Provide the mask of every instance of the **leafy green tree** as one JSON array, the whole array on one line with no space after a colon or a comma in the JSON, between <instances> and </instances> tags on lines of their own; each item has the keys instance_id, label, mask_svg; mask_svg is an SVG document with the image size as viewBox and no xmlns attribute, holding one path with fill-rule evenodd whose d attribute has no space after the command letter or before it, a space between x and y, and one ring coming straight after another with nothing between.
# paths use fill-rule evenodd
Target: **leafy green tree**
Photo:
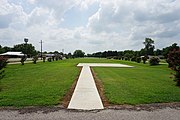
<instances>
[{"instance_id":1,"label":"leafy green tree","mask_svg":"<svg viewBox=\"0 0 180 120\"><path fill-rule=\"evenodd\" d=\"M4 50L2 46L0 44L0 54L4 53Z\"/></svg>"},{"instance_id":2,"label":"leafy green tree","mask_svg":"<svg viewBox=\"0 0 180 120\"><path fill-rule=\"evenodd\" d=\"M146 54L146 52L144 48L142 48L139 53L141 57L142 56L145 56Z\"/></svg>"},{"instance_id":3,"label":"leafy green tree","mask_svg":"<svg viewBox=\"0 0 180 120\"><path fill-rule=\"evenodd\" d=\"M58 51L54 51L54 54L59 54L59 52Z\"/></svg>"},{"instance_id":4,"label":"leafy green tree","mask_svg":"<svg viewBox=\"0 0 180 120\"><path fill-rule=\"evenodd\" d=\"M154 44L154 40L153 40L150 38L145 38L145 42L142 43L145 45L145 49L146 55L153 55L154 53L154 48L155 48L153 44Z\"/></svg>"},{"instance_id":5,"label":"leafy green tree","mask_svg":"<svg viewBox=\"0 0 180 120\"><path fill-rule=\"evenodd\" d=\"M67 53L69 54L65 55L66 59L72 58L72 54L71 53Z\"/></svg>"},{"instance_id":6,"label":"leafy green tree","mask_svg":"<svg viewBox=\"0 0 180 120\"><path fill-rule=\"evenodd\" d=\"M170 52L174 50L178 50L180 47L176 45L178 44L176 43L175 43L170 46L162 49L162 53L165 58L167 58L169 53Z\"/></svg>"},{"instance_id":7,"label":"leafy green tree","mask_svg":"<svg viewBox=\"0 0 180 120\"><path fill-rule=\"evenodd\" d=\"M0 54L7 52L12 50L12 48L5 46L6 47L2 47L0 44Z\"/></svg>"},{"instance_id":8,"label":"leafy green tree","mask_svg":"<svg viewBox=\"0 0 180 120\"><path fill-rule=\"evenodd\" d=\"M13 50L14 51L21 52L28 55L29 56L33 56L37 54L37 53L34 46L31 44L17 44L19 45L14 45Z\"/></svg>"},{"instance_id":9,"label":"leafy green tree","mask_svg":"<svg viewBox=\"0 0 180 120\"><path fill-rule=\"evenodd\" d=\"M85 53L81 50L75 50L73 54L74 57L84 57Z\"/></svg>"},{"instance_id":10,"label":"leafy green tree","mask_svg":"<svg viewBox=\"0 0 180 120\"><path fill-rule=\"evenodd\" d=\"M119 51L118 54L119 57L122 57L124 55L123 51Z\"/></svg>"},{"instance_id":11,"label":"leafy green tree","mask_svg":"<svg viewBox=\"0 0 180 120\"><path fill-rule=\"evenodd\" d=\"M131 53L126 53L125 52L124 57L128 58L129 61L133 56L133 54Z\"/></svg>"},{"instance_id":12,"label":"leafy green tree","mask_svg":"<svg viewBox=\"0 0 180 120\"><path fill-rule=\"evenodd\" d=\"M158 56L158 55L162 55L162 50L158 49L155 51L155 55Z\"/></svg>"}]
</instances>

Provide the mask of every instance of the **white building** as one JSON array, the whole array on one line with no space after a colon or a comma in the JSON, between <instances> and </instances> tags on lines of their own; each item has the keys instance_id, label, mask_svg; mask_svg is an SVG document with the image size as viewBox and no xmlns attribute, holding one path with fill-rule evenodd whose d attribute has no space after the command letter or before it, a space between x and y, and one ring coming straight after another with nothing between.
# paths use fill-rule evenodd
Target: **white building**
<instances>
[{"instance_id":1,"label":"white building","mask_svg":"<svg viewBox=\"0 0 180 120\"><path fill-rule=\"evenodd\" d=\"M26 54L24 54L21 52L5 52L7 53L0 54L0 56L4 56L13 57L21 57L25 55Z\"/></svg>"}]
</instances>

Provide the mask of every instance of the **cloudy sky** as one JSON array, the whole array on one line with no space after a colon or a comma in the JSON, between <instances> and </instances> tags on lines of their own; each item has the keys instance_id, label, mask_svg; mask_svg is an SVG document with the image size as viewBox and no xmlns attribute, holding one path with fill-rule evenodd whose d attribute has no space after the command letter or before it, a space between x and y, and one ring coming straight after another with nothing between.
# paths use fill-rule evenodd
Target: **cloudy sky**
<instances>
[{"instance_id":1,"label":"cloudy sky","mask_svg":"<svg viewBox=\"0 0 180 120\"><path fill-rule=\"evenodd\" d=\"M57 50L61 52L63 48L66 53L71 52L77 49L80 49L88 53L107 50L127 50L125 49L139 50L143 47L142 43L146 37L152 38L155 42L155 48L161 48L166 47L176 42L180 45L180 0L0 0L0 45L5 46L12 46L15 44L23 43L26 36L29 40L29 43L31 43L35 46L37 50L40 50L40 40L43 40L43 51L53 51Z\"/></svg>"}]
</instances>

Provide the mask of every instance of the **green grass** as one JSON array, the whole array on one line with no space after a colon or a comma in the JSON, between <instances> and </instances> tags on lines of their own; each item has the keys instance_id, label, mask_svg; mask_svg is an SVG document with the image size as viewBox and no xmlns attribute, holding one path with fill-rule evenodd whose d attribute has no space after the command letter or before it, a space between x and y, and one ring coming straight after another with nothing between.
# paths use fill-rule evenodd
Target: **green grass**
<instances>
[{"instance_id":1,"label":"green grass","mask_svg":"<svg viewBox=\"0 0 180 120\"><path fill-rule=\"evenodd\" d=\"M175 87L175 82L174 82L169 78L170 76L170 72L171 72L167 67L167 65L149 66L149 64L141 64L123 61L119 62L122 63L132 65L136 67L132 68L100 68L98 67L94 68L95 71L99 79L101 79L103 83L105 91L105 95L108 99L110 103L115 104L140 104L151 103L172 102L180 102L180 88L176 86Z\"/></svg>"},{"instance_id":2,"label":"green grass","mask_svg":"<svg viewBox=\"0 0 180 120\"><path fill-rule=\"evenodd\" d=\"M0 106L15 106L19 107L24 106L41 106L54 105L61 104L63 97L69 89L73 82L78 76L80 69L75 66L80 62L89 63L121 63L135 66L135 68L111 68L93 67L96 73L98 78L101 79L104 85L105 93L106 97L109 99L110 103L117 104L140 104L144 103L165 102L173 102L180 101L180 88L176 87L174 82L169 78L171 71L167 67L167 65L151 66L147 64L140 64L126 61L89 58L90 59L75 59L59 61L42 63L42 62L35 64L30 63L23 66L19 64L17 65L8 65L6 69L6 76L1 80L1 84L2 90L0 93Z\"/></svg>"},{"instance_id":3,"label":"green grass","mask_svg":"<svg viewBox=\"0 0 180 120\"><path fill-rule=\"evenodd\" d=\"M0 93L0 106L33 106L54 105L59 104L62 100L63 97L70 87L73 82L73 81L78 75L78 68L73 65L75 64L69 64L68 62L60 61L58 62L51 62L32 64L26 64L23 66L19 64L20 65L8 65L6 69L6 75L2 80L1 82L2 90Z\"/></svg>"}]
</instances>

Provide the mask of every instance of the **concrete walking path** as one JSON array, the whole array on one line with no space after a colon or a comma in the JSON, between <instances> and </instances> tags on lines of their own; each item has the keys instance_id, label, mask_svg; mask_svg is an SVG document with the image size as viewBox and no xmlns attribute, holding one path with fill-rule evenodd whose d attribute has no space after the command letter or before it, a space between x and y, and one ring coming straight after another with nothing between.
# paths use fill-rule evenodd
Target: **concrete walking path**
<instances>
[{"instance_id":1,"label":"concrete walking path","mask_svg":"<svg viewBox=\"0 0 180 120\"><path fill-rule=\"evenodd\" d=\"M83 66L81 73L79 78L74 92L68 107L68 109L80 109L87 110L98 109L102 109L104 108L100 97L95 84L94 79L93 77L89 66Z\"/></svg>"},{"instance_id":2,"label":"concrete walking path","mask_svg":"<svg viewBox=\"0 0 180 120\"><path fill-rule=\"evenodd\" d=\"M76 66L83 66L82 70L79 77L77 84L71 99L69 105L68 104L68 109L80 109L87 110L100 109L104 109L102 102L97 89L95 83L92 73L91 74L90 66L113 67L133 67L131 66L119 64L114 64L90 63L81 63Z\"/></svg>"}]
</instances>

